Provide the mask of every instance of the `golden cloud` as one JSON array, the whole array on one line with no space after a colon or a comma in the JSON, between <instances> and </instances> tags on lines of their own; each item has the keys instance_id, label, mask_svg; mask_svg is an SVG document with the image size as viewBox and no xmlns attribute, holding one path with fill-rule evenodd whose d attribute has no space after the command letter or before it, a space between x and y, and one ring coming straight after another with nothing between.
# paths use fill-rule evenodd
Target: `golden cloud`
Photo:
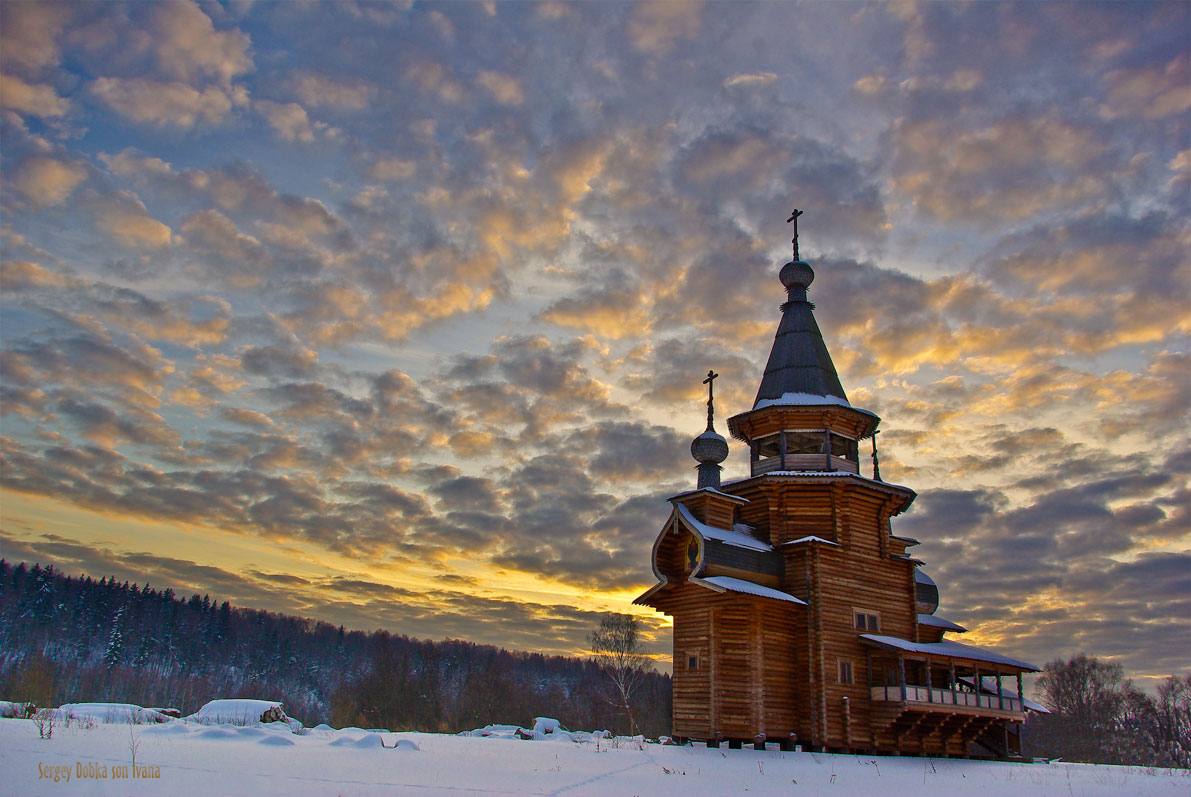
<instances>
[{"instance_id":1,"label":"golden cloud","mask_svg":"<svg viewBox=\"0 0 1191 797\"><path fill-rule=\"evenodd\" d=\"M90 90L115 111L137 122L163 126L170 125L186 129L193 127L200 119L213 124L222 121L235 105L242 105L246 100L246 95L238 92L231 93L219 87L210 86L200 91L183 82L161 82L146 78L97 78L90 85Z\"/></svg>"},{"instance_id":2,"label":"golden cloud","mask_svg":"<svg viewBox=\"0 0 1191 797\"><path fill-rule=\"evenodd\" d=\"M71 105L67 100L59 96L51 86L39 84L29 84L15 76L4 74L0 76L0 106L11 109L23 114L45 118L61 116L66 113Z\"/></svg>"},{"instance_id":3,"label":"golden cloud","mask_svg":"<svg viewBox=\"0 0 1191 797\"><path fill-rule=\"evenodd\" d=\"M69 5L60 5L48 3L14 3L4 3L0 27L0 62L17 65L31 71L58 63L60 55L58 37L67 19L70 9Z\"/></svg>"},{"instance_id":4,"label":"golden cloud","mask_svg":"<svg viewBox=\"0 0 1191 797\"><path fill-rule=\"evenodd\" d=\"M498 102L504 105L521 105L525 98L519 80L512 76L488 70L478 72L476 79L481 86L489 91Z\"/></svg>"},{"instance_id":5,"label":"golden cloud","mask_svg":"<svg viewBox=\"0 0 1191 797\"><path fill-rule=\"evenodd\" d=\"M264 116L274 130L283 140L292 141L313 142L315 138L306 110L296 103L279 103L262 100L254 102L254 108Z\"/></svg>"},{"instance_id":6,"label":"golden cloud","mask_svg":"<svg viewBox=\"0 0 1191 797\"><path fill-rule=\"evenodd\" d=\"M66 200L87 176L87 169L81 162L60 160L46 156L35 156L25 160L17 169L9 183L10 187L22 195L33 204L40 207L56 205Z\"/></svg>"},{"instance_id":7,"label":"golden cloud","mask_svg":"<svg viewBox=\"0 0 1191 797\"><path fill-rule=\"evenodd\" d=\"M106 200L94 204L93 208L96 218L97 226L123 245L134 248L157 248L168 246L172 239L172 233L168 226L150 216L144 205L139 200L115 202Z\"/></svg>"},{"instance_id":8,"label":"golden cloud","mask_svg":"<svg viewBox=\"0 0 1191 797\"><path fill-rule=\"evenodd\" d=\"M210 18L191 0L177 0L158 5L152 21L153 41L152 46L157 60L166 72L184 81L191 82L202 77L213 77L226 86L235 76L251 70L254 64L248 54L251 38L239 31L216 31Z\"/></svg>"}]
</instances>

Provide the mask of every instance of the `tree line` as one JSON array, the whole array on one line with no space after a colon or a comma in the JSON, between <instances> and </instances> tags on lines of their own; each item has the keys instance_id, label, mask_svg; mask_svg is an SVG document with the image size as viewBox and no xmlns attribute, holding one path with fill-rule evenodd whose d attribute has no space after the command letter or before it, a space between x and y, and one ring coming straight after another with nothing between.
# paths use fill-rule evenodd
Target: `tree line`
<instances>
[{"instance_id":1,"label":"tree line","mask_svg":"<svg viewBox=\"0 0 1191 797\"><path fill-rule=\"evenodd\" d=\"M1124 676L1122 665L1081 654L1067 661L1055 660L1046 665L1035 687L1036 696L1051 714L1033 713L1026 724L1023 739L1024 755L1092 763L1191 768L1191 674L1173 675L1160 684L1154 696L1147 694Z\"/></svg>"},{"instance_id":2,"label":"tree line","mask_svg":"<svg viewBox=\"0 0 1191 797\"><path fill-rule=\"evenodd\" d=\"M85 701L120 702L192 712L212 698L243 697L279 700L290 714L310 724L456 733L490 724L525 724L535 716L552 716L570 728L628 733L631 728L615 685L596 660L511 651L457 640L425 641L379 630L367 633L312 620L260 610L235 607L205 595L177 596L173 590L106 579L67 576L50 566L11 565L0 558L0 699L30 701L42 706ZM639 730L649 736L670 733L671 689L669 675L647 670L633 695L632 715Z\"/></svg>"}]
</instances>

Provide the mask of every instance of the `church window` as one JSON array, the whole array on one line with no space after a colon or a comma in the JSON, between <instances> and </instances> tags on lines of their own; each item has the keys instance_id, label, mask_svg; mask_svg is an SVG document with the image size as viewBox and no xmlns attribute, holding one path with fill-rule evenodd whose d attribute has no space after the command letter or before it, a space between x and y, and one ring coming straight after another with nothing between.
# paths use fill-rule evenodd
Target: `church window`
<instances>
[{"instance_id":1,"label":"church window","mask_svg":"<svg viewBox=\"0 0 1191 797\"><path fill-rule=\"evenodd\" d=\"M822 432L785 432L787 454L795 455L804 454L822 454L824 447L824 438Z\"/></svg>"},{"instance_id":2,"label":"church window","mask_svg":"<svg viewBox=\"0 0 1191 797\"><path fill-rule=\"evenodd\" d=\"M857 441L832 433L831 436L831 454L834 456L847 459L854 462L858 461L858 446Z\"/></svg>"},{"instance_id":3,"label":"church window","mask_svg":"<svg viewBox=\"0 0 1191 797\"><path fill-rule=\"evenodd\" d=\"M779 435L772 435L767 437L761 438L757 441L757 459L763 459L780 456L781 452L781 440Z\"/></svg>"},{"instance_id":4,"label":"church window","mask_svg":"<svg viewBox=\"0 0 1191 797\"><path fill-rule=\"evenodd\" d=\"M698 653L688 653L687 658L687 671L697 671L699 668L699 658Z\"/></svg>"},{"instance_id":5,"label":"church window","mask_svg":"<svg viewBox=\"0 0 1191 797\"><path fill-rule=\"evenodd\" d=\"M871 631L875 632L880 630L879 614L877 614L858 609L854 610L855 624L856 629L864 631Z\"/></svg>"},{"instance_id":6,"label":"church window","mask_svg":"<svg viewBox=\"0 0 1191 797\"><path fill-rule=\"evenodd\" d=\"M853 665L851 661L845 660L838 660L839 674L839 683L844 684L850 684L854 683L853 672Z\"/></svg>"}]
</instances>

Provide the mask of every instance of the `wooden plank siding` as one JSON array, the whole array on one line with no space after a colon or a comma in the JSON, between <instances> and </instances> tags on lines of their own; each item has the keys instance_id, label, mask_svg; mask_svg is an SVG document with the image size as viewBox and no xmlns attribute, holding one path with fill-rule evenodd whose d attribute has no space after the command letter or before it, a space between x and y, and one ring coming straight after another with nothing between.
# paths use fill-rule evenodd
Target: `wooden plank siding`
<instances>
[{"instance_id":1,"label":"wooden plank siding","mask_svg":"<svg viewBox=\"0 0 1191 797\"><path fill-rule=\"evenodd\" d=\"M750 739L762 732L773 738L786 738L791 732L804 736L810 732L799 719L805 716L807 692L797 677L803 644L803 606L737 593L715 593L693 584L682 584L668 592L664 610L673 617L674 651L673 732L678 737L710 739L718 732L726 738ZM693 670L689 667L691 655L697 657L697 667Z\"/></svg>"}]
</instances>

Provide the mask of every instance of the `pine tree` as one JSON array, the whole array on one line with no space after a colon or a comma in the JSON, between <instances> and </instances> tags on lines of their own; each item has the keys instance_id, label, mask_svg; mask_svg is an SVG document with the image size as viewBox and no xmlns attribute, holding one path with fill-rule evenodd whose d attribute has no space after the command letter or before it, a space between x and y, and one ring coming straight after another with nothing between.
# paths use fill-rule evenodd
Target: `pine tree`
<instances>
[{"instance_id":1,"label":"pine tree","mask_svg":"<svg viewBox=\"0 0 1191 797\"><path fill-rule=\"evenodd\" d=\"M106 669L111 670L119 663L123 647L123 641L122 622L126 607L125 605L121 605L113 616L107 649L104 656L104 665Z\"/></svg>"}]
</instances>

